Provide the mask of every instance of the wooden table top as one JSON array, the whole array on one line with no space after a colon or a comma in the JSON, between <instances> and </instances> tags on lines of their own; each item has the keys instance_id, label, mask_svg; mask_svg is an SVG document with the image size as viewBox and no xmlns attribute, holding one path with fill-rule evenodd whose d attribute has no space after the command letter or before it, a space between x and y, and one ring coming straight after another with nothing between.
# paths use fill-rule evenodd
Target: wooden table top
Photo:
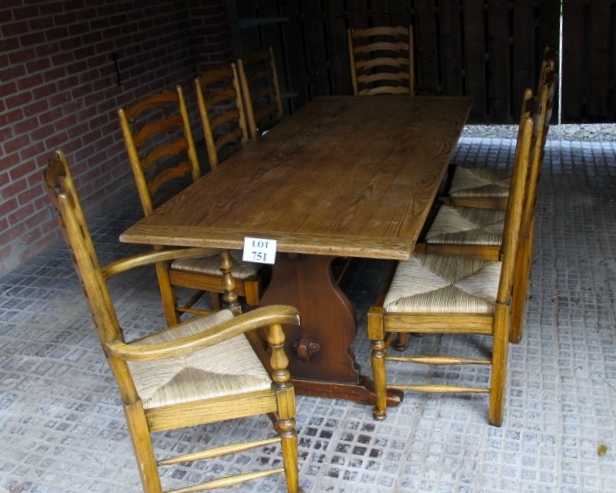
<instances>
[{"instance_id":1,"label":"wooden table top","mask_svg":"<svg viewBox=\"0 0 616 493\"><path fill-rule=\"evenodd\" d=\"M197 246L242 250L245 236L278 240L277 251L335 256L396 259L409 259L472 106L472 99L463 97L432 97L386 96L378 97L326 96L317 98L287 118L263 137L251 143L121 235L122 242L180 246Z\"/></svg>"}]
</instances>

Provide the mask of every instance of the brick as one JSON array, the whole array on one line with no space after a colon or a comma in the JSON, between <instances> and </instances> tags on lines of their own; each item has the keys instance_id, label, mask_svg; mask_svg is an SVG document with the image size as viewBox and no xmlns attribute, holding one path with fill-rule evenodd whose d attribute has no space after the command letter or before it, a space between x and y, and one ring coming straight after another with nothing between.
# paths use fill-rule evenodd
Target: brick
<instances>
[{"instance_id":1,"label":"brick","mask_svg":"<svg viewBox=\"0 0 616 493\"><path fill-rule=\"evenodd\" d=\"M64 11L64 12L53 15L54 24L57 26L62 26L74 23L78 21L76 12Z\"/></svg>"},{"instance_id":2,"label":"brick","mask_svg":"<svg viewBox=\"0 0 616 493\"><path fill-rule=\"evenodd\" d=\"M13 22L5 24L1 27L2 36L7 38L15 36L19 36L28 32L28 23L25 21L20 21L18 22Z\"/></svg>"},{"instance_id":3,"label":"brick","mask_svg":"<svg viewBox=\"0 0 616 493\"><path fill-rule=\"evenodd\" d=\"M69 30L69 35L78 38L85 33L89 32L89 26L87 22L78 22L80 23L70 25L68 28Z\"/></svg>"},{"instance_id":4,"label":"brick","mask_svg":"<svg viewBox=\"0 0 616 493\"><path fill-rule=\"evenodd\" d=\"M7 52L11 50L17 50L21 46L19 38L15 37L11 38L4 38L0 39L0 51L5 52Z\"/></svg>"},{"instance_id":5,"label":"brick","mask_svg":"<svg viewBox=\"0 0 616 493\"><path fill-rule=\"evenodd\" d=\"M63 132L52 135L46 141L47 146L50 148L60 147L64 145L64 143L68 140L66 132Z\"/></svg>"},{"instance_id":6,"label":"brick","mask_svg":"<svg viewBox=\"0 0 616 493\"><path fill-rule=\"evenodd\" d=\"M18 205L17 201L15 197L8 197L2 202L0 202L0 217L8 217L9 213L11 213Z\"/></svg>"},{"instance_id":7,"label":"brick","mask_svg":"<svg viewBox=\"0 0 616 493\"><path fill-rule=\"evenodd\" d=\"M22 92L15 95L5 99L8 110L19 106L22 106L32 101L33 97L31 92Z\"/></svg>"},{"instance_id":8,"label":"brick","mask_svg":"<svg viewBox=\"0 0 616 493\"><path fill-rule=\"evenodd\" d=\"M29 31L44 31L50 28L54 25L53 22L53 17L45 15L41 15L36 18L28 20Z\"/></svg>"},{"instance_id":9,"label":"brick","mask_svg":"<svg viewBox=\"0 0 616 493\"><path fill-rule=\"evenodd\" d=\"M36 32L21 36L20 35L19 40L20 45L25 48L29 46L39 44L45 42L45 36L43 32Z\"/></svg>"},{"instance_id":10,"label":"brick","mask_svg":"<svg viewBox=\"0 0 616 493\"><path fill-rule=\"evenodd\" d=\"M42 142L33 142L32 144L22 149L19 153L19 155L22 161L26 161L35 157L43 153L46 149L46 145Z\"/></svg>"},{"instance_id":11,"label":"brick","mask_svg":"<svg viewBox=\"0 0 616 493\"><path fill-rule=\"evenodd\" d=\"M49 98L49 102L51 107L55 107L64 105L66 103L72 99L70 93L68 92L61 92L56 94L55 94Z\"/></svg>"},{"instance_id":12,"label":"brick","mask_svg":"<svg viewBox=\"0 0 616 493\"><path fill-rule=\"evenodd\" d=\"M17 88L21 91L26 91L32 87L37 86L43 83L43 78L41 74L32 74L18 80L17 81Z\"/></svg>"},{"instance_id":13,"label":"brick","mask_svg":"<svg viewBox=\"0 0 616 493\"><path fill-rule=\"evenodd\" d=\"M74 62L76 63L69 64L66 68L66 70L67 74L71 75L79 73L87 69L87 62L83 60L79 61Z\"/></svg>"},{"instance_id":14,"label":"brick","mask_svg":"<svg viewBox=\"0 0 616 493\"><path fill-rule=\"evenodd\" d=\"M9 127L5 127L12 130L16 136L29 132L32 129L37 127L38 123L36 119L29 118L31 119L22 120L13 124ZM6 138L2 140L10 140Z\"/></svg>"},{"instance_id":15,"label":"brick","mask_svg":"<svg viewBox=\"0 0 616 493\"><path fill-rule=\"evenodd\" d=\"M16 181L20 179L26 175L33 172L36 168L35 164L31 161L27 162L22 161L18 167L14 168L9 171L9 176L12 181Z\"/></svg>"},{"instance_id":16,"label":"brick","mask_svg":"<svg viewBox=\"0 0 616 493\"><path fill-rule=\"evenodd\" d=\"M15 122L23 119L24 113L20 107L12 111L4 111L0 113L0 125L9 125Z\"/></svg>"},{"instance_id":17,"label":"brick","mask_svg":"<svg viewBox=\"0 0 616 493\"><path fill-rule=\"evenodd\" d=\"M18 137L10 141L5 142L3 145L5 153L12 153L18 151L22 148L30 144L30 139L27 134Z\"/></svg>"},{"instance_id":18,"label":"brick","mask_svg":"<svg viewBox=\"0 0 616 493\"><path fill-rule=\"evenodd\" d=\"M16 83L14 82L10 82L5 84L2 86L2 93L3 97L8 97L9 95L16 94L18 88Z\"/></svg>"},{"instance_id":19,"label":"brick","mask_svg":"<svg viewBox=\"0 0 616 493\"><path fill-rule=\"evenodd\" d=\"M8 9L8 5L5 4L8 2L3 2L3 5L4 9L0 11L0 24L4 24L8 23L13 20L12 10Z\"/></svg>"},{"instance_id":20,"label":"brick","mask_svg":"<svg viewBox=\"0 0 616 493\"><path fill-rule=\"evenodd\" d=\"M49 57L60 51L60 44L56 42L49 42L35 48L36 57L41 58Z\"/></svg>"},{"instance_id":21,"label":"brick","mask_svg":"<svg viewBox=\"0 0 616 493\"><path fill-rule=\"evenodd\" d=\"M48 83L41 86L33 88L32 92L34 99L46 99L57 92L57 88L55 83Z\"/></svg>"},{"instance_id":22,"label":"brick","mask_svg":"<svg viewBox=\"0 0 616 493\"><path fill-rule=\"evenodd\" d=\"M69 30L65 27L56 27L45 31L45 36L48 42L52 42L55 43L55 51L59 51L59 40L69 37Z\"/></svg>"},{"instance_id":23,"label":"brick","mask_svg":"<svg viewBox=\"0 0 616 493\"><path fill-rule=\"evenodd\" d=\"M51 66L51 60L48 58L40 58L26 63L26 68L29 74L41 72Z\"/></svg>"},{"instance_id":24,"label":"brick","mask_svg":"<svg viewBox=\"0 0 616 493\"><path fill-rule=\"evenodd\" d=\"M21 65L16 65L10 66L6 69L0 71L0 81L5 81L14 80L26 75L26 71L25 66L20 64ZM8 55L6 58L8 63Z\"/></svg>"},{"instance_id":25,"label":"brick","mask_svg":"<svg viewBox=\"0 0 616 493\"><path fill-rule=\"evenodd\" d=\"M47 110L49 107L49 102L45 99L39 99L34 103L23 108L24 114L26 116L31 116L36 115L42 112Z\"/></svg>"},{"instance_id":26,"label":"brick","mask_svg":"<svg viewBox=\"0 0 616 493\"><path fill-rule=\"evenodd\" d=\"M51 57L52 63L55 66L62 66L74 61L74 56L73 52L63 52L65 53L60 53L56 54Z\"/></svg>"},{"instance_id":27,"label":"brick","mask_svg":"<svg viewBox=\"0 0 616 493\"><path fill-rule=\"evenodd\" d=\"M39 2L39 9L42 15L47 16L53 19L53 14L57 13L58 11L63 9L65 5L65 1L54 1L48 0L45 2Z\"/></svg>"},{"instance_id":28,"label":"brick","mask_svg":"<svg viewBox=\"0 0 616 493\"><path fill-rule=\"evenodd\" d=\"M8 54L9 59L9 63L14 64L18 64L25 63L35 57L35 50L31 48L22 49Z\"/></svg>"},{"instance_id":29,"label":"brick","mask_svg":"<svg viewBox=\"0 0 616 493\"><path fill-rule=\"evenodd\" d=\"M44 113L38 115L38 119L41 125L44 125L51 122L58 120L64 113L61 108L55 107L50 110Z\"/></svg>"},{"instance_id":30,"label":"brick","mask_svg":"<svg viewBox=\"0 0 616 493\"><path fill-rule=\"evenodd\" d=\"M13 226L18 224L22 222L29 216L35 212L33 204L25 204L20 206L19 206L14 210L8 214L7 218L9 223L9 225Z\"/></svg>"},{"instance_id":31,"label":"brick","mask_svg":"<svg viewBox=\"0 0 616 493\"><path fill-rule=\"evenodd\" d=\"M33 18L39 16L39 12L38 7L34 6L28 6L30 7L17 8L13 9L13 15L16 21L20 21L24 19Z\"/></svg>"},{"instance_id":32,"label":"brick","mask_svg":"<svg viewBox=\"0 0 616 493\"><path fill-rule=\"evenodd\" d=\"M6 244L11 242L15 240L21 236L25 233L25 226L22 224L18 224L12 225L7 216L7 221L9 225L4 231L4 233L2 236L2 240L0 243L4 243Z\"/></svg>"},{"instance_id":33,"label":"brick","mask_svg":"<svg viewBox=\"0 0 616 493\"><path fill-rule=\"evenodd\" d=\"M78 83L78 77L73 75L68 77L59 79L56 83L57 89L58 91L62 91L66 89L70 89Z\"/></svg>"},{"instance_id":34,"label":"brick","mask_svg":"<svg viewBox=\"0 0 616 493\"><path fill-rule=\"evenodd\" d=\"M32 203L32 209L36 210L33 203L36 198L42 194L42 189L37 187L35 188L31 188L26 190L20 194L17 195L17 199L20 206L24 206ZM34 225L30 226L31 227Z\"/></svg>"},{"instance_id":35,"label":"brick","mask_svg":"<svg viewBox=\"0 0 616 493\"><path fill-rule=\"evenodd\" d=\"M16 130L13 125L13 127L7 126L2 126L4 127L0 127L0 142L1 142L12 139L14 136L14 131Z\"/></svg>"}]
</instances>

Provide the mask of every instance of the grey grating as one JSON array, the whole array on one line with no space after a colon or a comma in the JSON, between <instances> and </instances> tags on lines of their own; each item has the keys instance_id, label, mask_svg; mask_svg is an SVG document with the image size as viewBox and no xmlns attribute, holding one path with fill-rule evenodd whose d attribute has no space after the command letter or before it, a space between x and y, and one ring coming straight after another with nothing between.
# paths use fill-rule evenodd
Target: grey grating
<instances>
[{"instance_id":1,"label":"grey grating","mask_svg":"<svg viewBox=\"0 0 616 493\"><path fill-rule=\"evenodd\" d=\"M297 425L300 438L300 478L306 492L367 493L404 492L532 492L587 493L615 491L616 340L614 306L616 294L616 147L612 143L548 142L540 191L532 279L524 339L520 345L511 345L505 424L500 429L487 425L487 396L449 396L407 394L402 407L390 409L387 421L373 422L370 407L345 401L298 397ZM114 380L100 349L66 249L60 241L0 281L0 492L52 493L141 491L135 462ZM121 320L131 334L141 334L164 323L153 269L114 279L111 286ZM226 437L264 436L270 425L265 417L159 434L155 445L162 453L188 451L199 445L224 441ZM190 482L278 462L277 449L270 448L208 462L174 466L165 471L165 487L178 487ZM366 310L376 295L385 265L383 261L363 261L354 273L347 292L356 309L360 331L353 348L365 372L369 372L369 345L365 336ZM90 222L102 263L139 249L118 243L118 234L141 216L136 199L130 198L109 214ZM455 161L490 166L510 166L513 154L512 140L464 138L460 141ZM456 378L462 381L487 380L486 369L455 368L428 372L426 378ZM482 338L426 339L414 343L427 346L438 344L482 352ZM272 477L234 489L243 492L285 492L283 477Z\"/></svg>"}]
</instances>

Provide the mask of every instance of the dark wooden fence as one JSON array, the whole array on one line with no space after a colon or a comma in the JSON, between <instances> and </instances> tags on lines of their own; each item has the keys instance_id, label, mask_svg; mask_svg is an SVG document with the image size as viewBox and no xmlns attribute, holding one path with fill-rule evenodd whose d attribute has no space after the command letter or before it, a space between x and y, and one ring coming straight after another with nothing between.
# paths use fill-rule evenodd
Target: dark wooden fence
<instances>
[{"instance_id":1,"label":"dark wooden fence","mask_svg":"<svg viewBox=\"0 0 616 493\"><path fill-rule=\"evenodd\" d=\"M562 122L616 122L615 80L616 58L615 44L616 36L616 2L612 0L564 0L563 7L562 81Z\"/></svg>"},{"instance_id":2,"label":"dark wooden fence","mask_svg":"<svg viewBox=\"0 0 616 493\"><path fill-rule=\"evenodd\" d=\"M414 26L418 85L439 88L443 94L472 96L475 100L470 123L516 123L523 89L536 86L541 54L546 45L559 48L561 0L227 0L235 57L271 44L276 52L288 112L292 112L317 95L351 93L346 28L382 25L410 25ZM564 38L562 54L563 62L563 122L614 120L614 39L615 0L565 0L563 23Z\"/></svg>"}]
</instances>

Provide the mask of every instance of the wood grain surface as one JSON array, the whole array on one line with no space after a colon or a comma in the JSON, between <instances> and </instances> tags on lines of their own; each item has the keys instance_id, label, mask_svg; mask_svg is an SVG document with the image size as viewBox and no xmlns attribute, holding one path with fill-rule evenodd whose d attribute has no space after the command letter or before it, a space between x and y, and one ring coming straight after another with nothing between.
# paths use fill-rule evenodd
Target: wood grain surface
<instances>
[{"instance_id":1,"label":"wood grain surface","mask_svg":"<svg viewBox=\"0 0 616 493\"><path fill-rule=\"evenodd\" d=\"M371 258L405 259L410 256L471 108L472 99L462 97L419 97L397 96L374 97L329 96L317 98L278 125L263 137L253 142L121 235L121 242L242 249L244 236L277 239L279 252Z\"/></svg>"}]
</instances>

